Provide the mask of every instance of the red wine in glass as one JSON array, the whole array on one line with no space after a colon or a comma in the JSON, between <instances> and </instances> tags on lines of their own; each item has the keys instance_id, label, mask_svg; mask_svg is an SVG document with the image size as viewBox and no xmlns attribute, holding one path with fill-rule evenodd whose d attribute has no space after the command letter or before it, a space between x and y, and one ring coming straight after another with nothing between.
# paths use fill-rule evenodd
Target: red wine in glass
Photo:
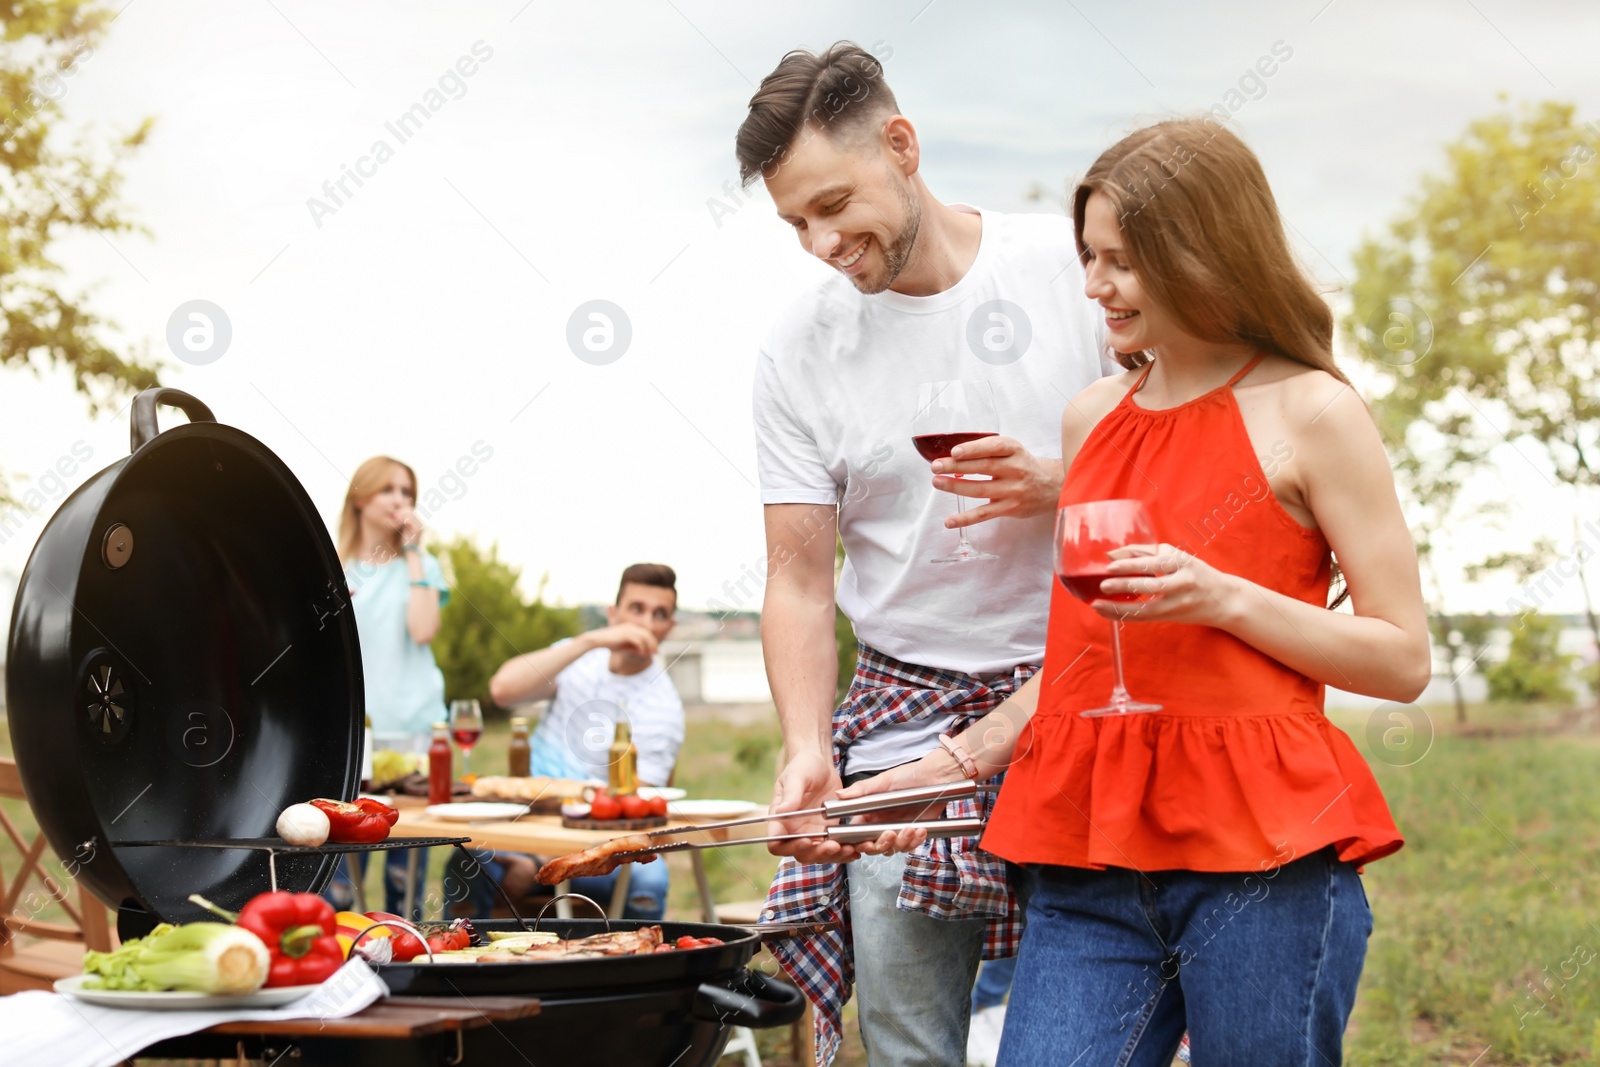
<instances>
[{"instance_id":1,"label":"red wine in glass","mask_svg":"<svg viewBox=\"0 0 1600 1067\"><path fill-rule=\"evenodd\" d=\"M998 430L976 430L971 427L998 427L999 421L991 387L988 382L973 380L948 380L922 383L919 388L918 401L912 422L912 440L919 454L930 463L948 457L957 445L998 434ZM998 559L996 555L978 550L969 541L965 527L959 527L957 547L950 554L932 558L931 562L961 562ZM956 493L957 512L964 512L964 497ZM955 480L961 475L944 475Z\"/></svg>"},{"instance_id":2,"label":"red wine in glass","mask_svg":"<svg viewBox=\"0 0 1600 1067\"><path fill-rule=\"evenodd\" d=\"M462 770L463 779L470 774L470 752L481 736L483 728L483 721L480 707L477 700L455 700L450 703L449 724L452 736L462 750L463 757Z\"/></svg>"},{"instance_id":3,"label":"red wine in glass","mask_svg":"<svg viewBox=\"0 0 1600 1067\"><path fill-rule=\"evenodd\" d=\"M1054 539L1054 569L1061 583L1074 596L1088 604L1097 599L1128 603L1149 599L1142 594L1102 593L1102 584L1114 575L1109 572L1110 552L1132 544L1158 544L1150 514L1142 501L1123 499L1088 502L1059 508ZM1120 620L1111 620L1111 643L1115 682L1109 704L1081 712L1086 717L1159 711L1162 705L1133 700L1125 687L1120 641Z\"/></svg>"},{"instance_id":4,"label":"red wine in glass","mask_svg":"<svg viewBox=\"0 0 1600 1067\"><path fill-rule=\"evenodd\" d=\"M927 461L931 463L939 459L948 458L956 446L971 441L996 435L996 431L977 431L973 432L930 433L913 436L913 442L919 454Z\"/></svg>"},{"instance_id":5,"label":"red wine in glass","mask_svg":"<svg viewBox=\"0 0 1600 1067\"><path fill-rule=\"evenodd\" d=\"M1124 603L1136 603L1150 599L1146 594L1119 592L1111 593L1103 592L1101 588L1103 582L1109 578L1118 577L1105 570L1085 570L1070 575L1057 574L1061 583L1071 595L1086 603L1096 600L1105 600Z\"/></svg>"}]
</instances>

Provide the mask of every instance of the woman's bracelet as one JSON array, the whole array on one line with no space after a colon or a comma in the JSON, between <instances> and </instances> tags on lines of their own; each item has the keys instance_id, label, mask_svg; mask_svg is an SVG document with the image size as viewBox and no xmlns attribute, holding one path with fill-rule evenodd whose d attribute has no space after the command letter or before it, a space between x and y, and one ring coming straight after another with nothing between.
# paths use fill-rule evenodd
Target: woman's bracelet
<instances>
[{"instance_id":1,"label":"woman's bracelet","mask_svg":"<svg viewBox=\"0 0 1600 1067\"><path fill-rule=\"evenodd\" d=\"M427 588L431 587L430 583L425 580L411 580L409 584L412 587L418 587Z\"/></svg>"},{"instance_id":2,"label":"woman's bracelet","mask_svg":"<svg viewBox=\"0 0 1600 1067\"><path fill-rule=\"evenodd\" d=\"M402 543L402 553L416 553L420 552L420 546L413 543Z\"/></svg>"},{"instance_id":3,"label":"woman's bracelet","mask_svg":"<svg viewBox=\"0 0 1600 1067\"><path fill-rule=\"evenodd\" d=\"M965 748L949 734L941 734L939 740L941 745L956 761L964 777L969 780L975 780L979 773L975 760Z\"/></svg>"}]
</instances>

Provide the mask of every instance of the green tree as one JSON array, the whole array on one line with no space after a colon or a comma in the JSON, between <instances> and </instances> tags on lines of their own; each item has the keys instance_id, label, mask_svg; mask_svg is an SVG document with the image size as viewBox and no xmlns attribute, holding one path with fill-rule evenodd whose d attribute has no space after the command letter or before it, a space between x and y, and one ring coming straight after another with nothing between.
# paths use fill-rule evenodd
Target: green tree
<instances>
[{"instance_id":1,"label":"green tree","mask_svg":"<svg viewBox=\"0 0 1600 1067\"><path fill-rule=\"evenodd\" d=\"M1588 493L1600 480L1600 147L1600 123L1578 124L1573 105L1547 102L1475 121L1460 139L1446 147L1446 167L1423 180L1420 195L1384 235L1364 242L1355 252L1356 276L1348 325L1379 381L1382 407L1403 442L1416 426L1440 428L1467 443L1459 462L1471 468L1489 460L1488 440L1543 459L1557 481L1571 488L1580 515ZM1591 634L1600 645L1600 627L1582 566L1577 571Z\"/></svg>"},{"instance_id":2,"label":"green tree","mask_svg":"<svg viewBox=\"0 0 1600 1067\"><path fill-rule=\"evenodd\" d=\"M70 0L20 0L0 6L0 225L0 367L59 365L70 370L76 389L87 397L92 412L132 392L158 383L153 367L116 353L103 338L109 324L90 309L81 293L67 292L64 269L52 259L52 247L64 236L84 232L112 235L137 228L125 218L117 202L123 161L145 140L152 120L112 143L77 141L64 148L57 128L62 116L60 104L113 16L93 4ZM0 483L0 503L8 500Z\"/></svg>"},{"instance_id":3,"label":"green tree","mask_svg":"<svg viewBox=\"0 0 1600 1067\"><path fill-rule=\"evenodd\" d=\"M451 571L451 597L441 612L440 629L433 642L434 655L444 675L447 699L478 699L486 710L495 707L489 695L488 681L503 662L519 654L535 651L578 632L578 609L554 607L543 603L543 580L532 601L525 601L518 588L521 569L499 559L497 544L484 551L469 537L459 536L447 544L430 549L447 560Z\"/></svg>"},{"instance_id":4,"label":"green tree","mask_svg":"<svg viewBox=\"0 0 1600 1067\"><path fill-rule=\"evenodd\" d=\"M1558 617L1541 614L1532 614L1525 617L1521 626L1513 630L1509 653L1506 659L1483 670L1491 700L1524 703L1569 701L1573 694L1569 684L1576 656L1559 652L1558 645L1562 624Z\"/></svg>"}]
</instances>

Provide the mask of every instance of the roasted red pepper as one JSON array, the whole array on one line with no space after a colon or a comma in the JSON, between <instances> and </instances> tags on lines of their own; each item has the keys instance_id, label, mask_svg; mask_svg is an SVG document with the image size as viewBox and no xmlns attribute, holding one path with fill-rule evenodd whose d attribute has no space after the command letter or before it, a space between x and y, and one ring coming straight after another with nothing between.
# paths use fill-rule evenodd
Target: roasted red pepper
<instances>
[{"instance_id":1,"label":"roasted red pepper","mask_svg":"<svg viewBox=\"0 0 1600 1067\"><path fill-rule=\"evenodd\" d=\"M329 840L336 843L373 843L385 840L400 816L398 810L379 801L367 798L359 798L352 803L326 799L316 799L309 802L328 816L330 827Z\"/></svg>"},{"instance_id":2,"label":"roasted red pepper","mask_svg":"<svg viewBox=\"0 0 1600 1067\"><path fill-rule=\"evenodd\" d=\"M340 968L344 961L343 951L334 935L336 927L335 910L326 900L313 893L293 893L279 890L258 895L242 908L235 925L253 932L266 946L272 958L266 987L320 984Z\"/></svg>"}]
</instances>

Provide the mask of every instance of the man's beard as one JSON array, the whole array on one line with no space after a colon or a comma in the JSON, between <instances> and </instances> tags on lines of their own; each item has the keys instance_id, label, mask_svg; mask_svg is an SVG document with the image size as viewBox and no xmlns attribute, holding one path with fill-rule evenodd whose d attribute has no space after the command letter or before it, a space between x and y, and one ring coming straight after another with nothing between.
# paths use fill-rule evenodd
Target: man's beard
<instances>
[{"instance_id":1,"label":"man's beard","mask_svg":"<svg viewBox=\"0 0 1600 1067\"><path fill-rule=\"evenodd\" d=\"M883 246L884 270L880 278L870 280L863 277L853 278L858 290L869 295L880 293L890 288L907 266L912 256L920 227L921 213L920 202L903 189L898 189L905 220L890 244Z\"/></svg>"}]
</instances>

